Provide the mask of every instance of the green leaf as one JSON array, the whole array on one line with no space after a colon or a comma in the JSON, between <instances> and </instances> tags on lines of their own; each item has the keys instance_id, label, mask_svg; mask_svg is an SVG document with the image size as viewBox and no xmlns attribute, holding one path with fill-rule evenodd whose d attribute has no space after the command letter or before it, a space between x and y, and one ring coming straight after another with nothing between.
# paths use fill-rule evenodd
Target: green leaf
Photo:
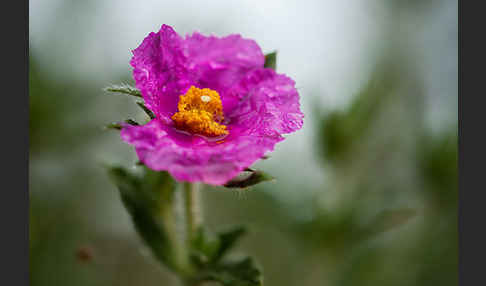
<instances>
[{"instance_id":1,"label":"green leaf","mask_svg":"<svg viewBox=\"0 0 486 286\"><path fill-rule=\"evenodd\" d=\"M105 126L106 129L110 129L121 130L122 128L121 124L117 122L112 122L114 123L111 123Z\"/></svg>"},{"instance_id":2,"label":"green leaf","mask_svg":"<svg viewBox=\"0 0 486 286\"><path fill-rule=\"evenodd\" d=\"M273 177L266 173L262 171L255 170L247 168L247 169L231 180L224 185L224 187L231 188L238 188L242 189L250 187L262 182L274 180L274 177Z\"/></svg>"},{"instance_id":3,"label":"green leaf","mask_svg":"<svg viewBox=\"0 0 486 286\"><path fill-rule=\"evenodd\" d=\"M131 172L121 167L109 167L108 172L112 180L119 189L122 201L129 213L137 231L157 259L179 275L189 285L198 285L202 282L209 281L218 282L226 286L255 286L262 285L261 279L261 273L250 258L233 261L221 260L224 256L235 244L240 237L245 233L245 229L241 227L236 228L213 235L201 228L198 231L187 253L190 254L192 265L184 264L187 262L181 261L178 236L174 236L175 226L175 221L172 215L175 187L175 182L167 172L157 172L144 167L136 167L143 172Z\"/></svg>"},{"instance_id":4,"label":"green leaf","mask_svg":"<svg viewBox=\"0 0 486 286\"><path fill-rule=\"evenodd\" d=\"M265 55L265 60L264 67L266 68L270 68L274 70L276 70L277 52L275 51L276 52L272 52Z\"/></svg>"},{"instance_id":5,"label":"green leaf","mask_svg":"<svg viewBox=\"0 0 486 286\"><path fill-rule=\"evenodd\" d=\"M245 227L238 227L222 232L216 235L213 235L202 228L198 229L198 234L193 242L192 261L197 270L190 279L189 285L198 285L202 282L209 281L219 282L223 285L232 286L251 286L262 285L261 278L261 273L250 258L246 258L241 260L231 261L221 260L224 256L246 232Z\"/></svg>"},{"instance_id":6,"label":"green leaf","mask_svg":"<svg viewBox=\"0 0 486 286\"><path fill-rule=\"evenodd\" d=\"M139 90L127 84L121 84L119 85L112 85L103 89L105 92L109 92L125 94L138 97L142 97L142 96Z\"/></svg>"},{"instance_id":7,"label":"green leaf","mask_svg":"<svg viewBox=\"0 0 486 286\"><path fill-rule=\"evenodd\" d=\"M136 126L141 125L135 121L131 119L126 119L125 122L131 125L132 125Z\"/></svg>"},{"instance_id":8,"label":"green leaf","mask_svg":"<svg viewBox=\"0 0 486 286\"><path fill-rule=\"evenodd\" d=\"M143 102L137 101L136 103L148 116L152 119L156 118L155 117L154 113L149 109L147 108Z\"/></svg>"},{"instance_id":9,"label":"green leaf","mask_svg":"<svg viewBox=\"0 0 486 286\"><path fill-rule=\"evenodd\" d=\"M217 261L225 255L235 244L245 233L246 235L246 228L240 226L231 230L219 233L218 238L219 236L219 243L220 241L219 247L214 257L213 256L213 261Z\"/></svg>"},{"instance_id":10,"label":"green leaf","mask_svg":"<svg viewBox=\"0 0 486 286\"><path fill-rule=\"evenodd\" d=\"M156 172L143 167L144 171L141 176L132 173L121 167L108 167L109 176L118 188L123 203L130 215L136 229L144 241L152 251L155 257L172 269L176 269L175 257L170 239L170 234L166 224L172 219L170 214L172 211L171 207L173 199L173 193L175 189L175 183L171 177L165 172Z\"/></svg>"},{"instance_id":11,"label":"green leaf","mask_svg":"<svg viewBox=\"0 0 486 286\"><path fill-rule=\"evenodd\" d=\"M219 250L220 246L220 241L218 237L208 232L204 227L200 227L198 230L192 243L193 250L192 248L191 258L194 263L200 268L204 268L213 261Z\"/></svg>"},{"instance_id":12,"label":"green leaf","mask_svg":"<svg viewBox=\"0 0 486 286\"><path fill-rule=\"evenodd\" d=\"M193 258L198 265L202 267L206 264L217 264L221 259L235 244L240 237L246 233L246 229L240 226L227 231L222 232L214 235L205 230L203 227L199 228L193 243Z\"/></svg>"},{"instance_id":13,"label":"green leaf","mask_svg":"<svg viewBox=\"0 0 486 286\"><path fill-rule=\"evenodd\" d=\"M249 256L243 259L238 261L225 262L219 265L208 271L205 276L205 281L216 281L220 283L225 286L262 286L263 284L261 271L256 267L253 261Z\"/></svg>"},{"instance_id":14,"label":"green leaf","mask_svg":"<svg viewBox=\"0 0 486 286\"><path fill-rule=\"evenodd\" d=\"M121 126L120 122L114 122L105 126L106 129L110 129L121 130L122 128L122 124ZM136 126L141 125L135 121L131 119L127 119L123 122Z\"/></svg>"}]
</instances>

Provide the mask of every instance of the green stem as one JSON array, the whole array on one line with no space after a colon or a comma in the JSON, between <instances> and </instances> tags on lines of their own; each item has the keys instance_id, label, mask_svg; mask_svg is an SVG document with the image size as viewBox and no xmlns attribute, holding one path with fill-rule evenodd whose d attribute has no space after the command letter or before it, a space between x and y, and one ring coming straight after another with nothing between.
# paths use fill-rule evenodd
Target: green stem
<instances>
[{"instance_id":1,"label":"green stem","mask_svg":"<svg viewBox=\"0 0 486 286\"><path fill-rule=\"evenodd\" d=\"M187 247L190 248L192 240L193 240L197 230L201 223L200 209L199 200L199 184L195 183L194 184L188 183L184 183L185 208L186 228L186 237Z\"/></svg>"},{"instance_id":2,"label":"green stem","mask_svg":"<svg viewBox=\"0 0 486 286\"><path fill-rule=\"evenodd\" d=\"M196 183L193 184L189 183L184 183L183 188L184 203L185 221L185 238L186 254L189 255L192 248L192 244L194 240L202 219L201 216L199 201L199 193L200 185ZM189 269L189 275L185 277L181 277L184 285L191 286L195 286L200 284L192 279L190 272L193 270Z\"/></svg>"},{"instance_id":3,"label":"green stem","mask_svg":"<svg viewBox=\"0 0 486 286\"><path fill-rule=\"evenodd\" d=\"M184 244L181 240L180 234L177 231L177 219L175 215L175 207L174 203L176 202L174 195L171 193L169 197L164 197L161 201L165 205L161 207L161 211L159 214L159 216L166 232L169 242L172 247L172 253L168 262L169 266L173 270L182 274L188 272L189 267L189 263L188 256L186 253L186 248ZM163 190L162 193L166 193Z\"/></svg>"},{"instance_id":4,"label":"green stem","mask_svg":"<svg viewBox=\"0 0 486 286\"><path fill-rule=\"evenodd\" d=\"M184 252L184 245L181 245L180 241L177 234L175 218L173 214L173 209L168 207L161 215L163 218L163 223L165 230L166 228L168 238L172 247L172 254L170 263L173 267L174 270L179 271L182 269L184 269L186 264Z\"/></svg>"}]
</instances>

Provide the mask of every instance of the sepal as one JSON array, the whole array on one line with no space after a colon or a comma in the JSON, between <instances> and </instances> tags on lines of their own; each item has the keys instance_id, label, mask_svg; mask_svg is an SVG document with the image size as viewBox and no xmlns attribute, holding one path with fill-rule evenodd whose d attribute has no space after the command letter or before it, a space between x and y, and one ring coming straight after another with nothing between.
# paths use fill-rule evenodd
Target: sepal
<instances>
[{"instance_id":1,"label":"sepal","mask_svg":"<svg viewBox=\"0 0 486 286\"><path fill-rule=\"evenodd\" d=\"M270 68L274 70L276 70L277 52L275 51L270 53L269 53L265 55L265 60L264 67L266 68Z\"/></svg>"},{"instance_id":2,"label":"sepal","mask_svg":"<svg viewBox=\"0 0 486 286\"><path fill-rule=\"evenodd\" d=\"M137 97L142 97L141 92L136 88L127 84L120 84L118 85L113 85L106 87L103 89L105 92L109 92L123 94L129 95Z\"/></svg>"},{"instance_id":3,"label":"sepal","mask_svg":"<svg viewBox=\"0 0 486 286\"><path fill-rule=\"evenodd\" d=\"M271 181L275 179L274 177L262 171L247 168L237 176L225 184L224 183L224 187L229 188L235 188L244 189L266 181Z\"/></svg>"}]
</instances>

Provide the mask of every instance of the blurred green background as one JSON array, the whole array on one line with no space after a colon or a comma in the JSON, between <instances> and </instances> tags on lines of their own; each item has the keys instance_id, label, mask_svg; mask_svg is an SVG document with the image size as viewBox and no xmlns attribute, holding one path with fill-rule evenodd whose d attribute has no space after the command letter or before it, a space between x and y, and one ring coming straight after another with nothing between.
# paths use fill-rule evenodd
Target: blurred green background
<instances>
[{"instance_id":1,"label":"blurred green background","mask_svg":"<svg viewBox=\"0 0 486 286\"><path fill-rule=\"evenodd\" d=\"M400 0L322 1L118 1L30 0L30 163L30 278L33 285L178 285L177 279L153 259L135 232L114 185L110 182L101 164L114 162L132 167L137 160L133 149L121 141L117 132L102 128L108 123L128 118L143 119L144 115L129 97L105 94L101 88L113 83L131 83L130 53L149 32L158 30L163 23L172 25L181 35L195 30L218 35L237 33L256 40L265 52L278 50L277 71L289 75L296 81L305 118L303 128L278 144L270 159L256 163L255 167L269 172L278 179L246 191L229 191L222 188L205 188L202 193L205 222L215 231L237 223L247 225L250 232L240 243L236 252L251 254L263 269L265 285L457 285L457 26L457 1L437 0L404 1Z\"/></svg>"}]
</instances>

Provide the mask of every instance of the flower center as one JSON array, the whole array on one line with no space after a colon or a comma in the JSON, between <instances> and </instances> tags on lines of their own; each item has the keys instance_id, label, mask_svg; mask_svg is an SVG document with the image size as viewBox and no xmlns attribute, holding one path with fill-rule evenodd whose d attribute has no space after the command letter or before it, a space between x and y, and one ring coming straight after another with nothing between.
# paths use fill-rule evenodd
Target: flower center
<instances>
[{"instance_id":1,"label":"flower center","mask_svg":"<svg viewBox=\"0 0 486 286\"><path fill-rule=\"evenodd\" d=\"M221 123L224 118L223 113L222 103L218 92L207 88L202 89L193 86L183 95L181 95L178 105L178 111L171 118L175 124L176 128L196 134L199 134L211 137L219 136L228 134L226 126Z\"/></svg>"}]
</instances>

